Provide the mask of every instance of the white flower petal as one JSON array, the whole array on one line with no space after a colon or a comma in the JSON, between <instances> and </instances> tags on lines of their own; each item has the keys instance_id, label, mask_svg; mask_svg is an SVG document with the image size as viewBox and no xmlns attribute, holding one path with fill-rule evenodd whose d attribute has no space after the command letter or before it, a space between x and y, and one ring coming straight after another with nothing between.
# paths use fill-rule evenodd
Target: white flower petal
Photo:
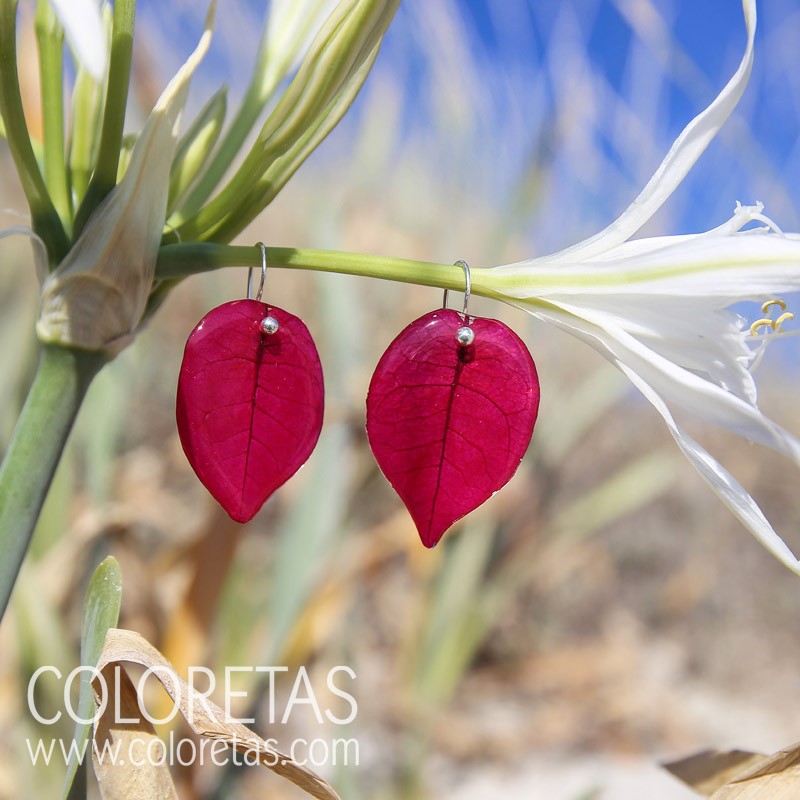
<instances>
[{"instance_id":1,"label":"white flower petal","mask_svg":"<svg viewBox=\"0 0 800 800\"><path fill-rule=\"evenodd\" d=\"M723 468L708 452L678 426L660 394L642 374L633 366L627 358L623 361L619 353L618 343L607 331L584 319L572 316L555 307L536 308L533 313L586 342L602 354L625 374L662 416L672 436L689 461L731 511L768 551L793 572L800 575L800 562L772 527L753 499L728 471Z\"/></svg>"},{"instance_id":2,"label":"white flower petal","mask_svg":"<svg viewBox=\"0 0 800 800\"><path fill-rule=\"evenodd\" d=\"M486 286L501 295L519 298L579 297L587 303L601 296L626 297L633 302L652 302L655 297L690 298L705 297L710 308L723 308L737 302L770 298L800 290L800 237L793 234L781 235L758 230L730 234L702 234L660 237L627 243L640 245L637 252L622 246L606 253L602 261L557 264L547 258L496 268L486 272Z\"/></svg>"},{"instance_id":3,"label":"white flower petal","mask_svg":"<svg viewBox=\"0 0 800 800\"><path fill-rule=\"evenodd\" d=\"M611 260L615 261L625 258L637 258L652 252L702 236L710 237L740 233L750 222L757 221L765 223L765 228L751 232L760 233L771 231L778 232L783 236L794 236L780 231L775 223L763 215L764 205L759 202L752 206L745 206L737 202L732 217L724 223L706 232L680 235L651 237L625 241L616 246L585 259L587 263L596 264ZM560 270L564 269L563 251L552 255L539 257L496 268L499 271L510 275L516 273L528 273L531 269L544 270L551 263Z\"/></svg>"},{"instance_id":4,"label":"white flower petal","mask_svg":"<svg viewBox=\"0 0 800 800\"><path fill-rule=\"evenodd\" d=\"M661 237L626 243L604 254L603 259L586 263L554 265L545 258L486 271L484 285L503 299L515 298L556 304L570 313L593 320L599 326L620 329L660 356L708 379L755 408L756 390L751 371L761 346L749 333L749 323L727 309L741 302L760 302L800 291L800 238L792 234L777 234L764 229L741 231L740 227L755 218L762 219L760 206L749 208L739 207L731 221L709 232L689 236Z\"/></svg>"},{"instance_id":5,"label":"white flower petal","mask_svg":"<svg viewBox=\"0 0 800 800\"><path fill-rule=\"evenodd\" d=\"M631 298L603 295L592 299L591 309L604 315L604 325L626 331L639 342L680 367L705 377L754 406L757 398L756 387L750 369L756 353L751 346L746 323L741 316L726 310L713 310L706 298L676 298L665 297L657 302L632 302ZM558 303L563 308L569 308L574 312L578 309L570 304L571 297Z\"/></svg>"},{"instance_id":6,"label":"white flower petal","mask_svg":"<svg viewBox=\"0 0 800 800\"><path fill-rule=\"evenodd\" d=\"M107 41L97 0L49 0L63 27L70 47L76 57L96 81L101 81L107 68L108 58Z\"/></svg>"},{"instance_id":7,"label":"white flower petal","mask_svg":"<svg viewBox=\"0 0 800 800\"><path fill-rule=\"evenodd\" d=\"M754 405L702 376L681 367L642 343L623 329L610 324L602 312L595 312L562 304L548 303L546 307L532 309L534 315L552 321L558 320L564 328L564 314L570 315L566 327L572 324L574 333L588 328L593 331L594 339L602 343L603 351L611 354L616 363L625 365L636 372L664 399L700 418L732 431L752 441L760 443L775 450L800 465L800 441L790 433L767 417Z\"/></svg>"},{"instance_id":8,"label":"white flower petal","mask_svg":"<svg viewBox=\"0 0 800 800\"><path fill-rule=\"evenodd\" d=\"M753 499L735 478L726 470L703 448L691 437L678 427L664 402L654 390L645 381L626 365L617 364L632 382L653 405L665 421L671 434L682 451L692 465L706 481L729 509L769 552L794 573L800 575L800 562L773 528Z\"/></svg>"},{"instance_id":9,"label":"white flower petal","mask_svg":"<svg viewBox=\"0 0 800 800\"><path fill-rule=\"evenodd\" d=\"M547 258L551 261L575 262L590 259L607 250L621 244L633 235L651 218L677 187L720 129L737 104L747 84L752 69L756 23L756 0L742 0L747 33L747 43L744 55L737 71L714 101L688 124L676 140L657 170L640 194L614 222L594 236Z\"/></svg>"},{"instance_id":10,"label":"white flower petal","mask_svg":"<svg viewBox=\"0 0 800 800\"><path fill-rule=\"evenodd\" d=\"M771 300L800 290L800 235L784 233L762 213L761 203L748 208L738 204L732 219L708 233L628 241L670 196L725 122L741 96L752 69L756 15L755 0L742 0L747 30L747 46L739 68L715 101L685 128L646 187L617 220L596 235L558 253L482 272L479 278L484 293L523 308L590 344L623 372L661 414L680 449L738 519L788 568L800 575L800 563L777 534L748 493L712 456L675 424L670 404L778 451L800 466L800 440L760 412L752 372L769 338L751 335L746 321L729 308L738 303ZM763 229L743 230L751 222L763 223Z\"/></svg>"}]
</instances>

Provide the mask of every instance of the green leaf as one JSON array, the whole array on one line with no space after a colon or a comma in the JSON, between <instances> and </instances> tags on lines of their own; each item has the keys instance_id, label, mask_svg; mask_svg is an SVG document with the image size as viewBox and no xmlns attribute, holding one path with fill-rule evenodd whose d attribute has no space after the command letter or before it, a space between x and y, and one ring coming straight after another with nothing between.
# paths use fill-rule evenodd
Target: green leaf
<instances>
[{"instance_id":1,"label":"green leaf","mask_svg":"<svg viewBox=\"0 0 800 800\"><path fill-rule=\"evenodd\" d=\"M94 666L98 663L108 630L117 625L121 603L122 580L118 561L109 555L95 570L87 590L82 624L81 657L81 665ZM69 797L71 788L78 769L78 761L75 753L81 751L89 736L90 724L76 723L73 740L76 746L70 750L70 759L68 763L63 798ZM82 719L88 719L92 717L94 709L94 697L91 684L91 675L87 672L82 672L81 677L77 716Z\"/></svg>"}]
</instances>

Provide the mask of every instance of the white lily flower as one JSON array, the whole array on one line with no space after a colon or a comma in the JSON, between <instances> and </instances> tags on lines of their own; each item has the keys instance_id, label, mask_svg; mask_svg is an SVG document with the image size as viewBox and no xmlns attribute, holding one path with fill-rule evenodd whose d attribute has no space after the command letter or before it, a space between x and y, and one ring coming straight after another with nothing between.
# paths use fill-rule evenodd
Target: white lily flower
<instances>
[{"instance_id":1,"label":"white lily flower","mask_svg":"<svg viewBox=\"0 0 800 800\"><path fill-rule=\"evenodd\" d=\"M106 36L97 0L51 0L51 4L63 27L69 45L78 60L96 81L101 81L108 66L108 50Z\"/></svg>"},{"instance_id":2,"label":"white lily flower","mask_svg":"<svg viewBox=\"0 0 800 800\"><path fill-rule=\"evenodd\" d=\"M767 342L781 335L781 324L792 316L776 298L800 290L800 234L784 234L762 214L762 206L737 206L732 220L706 233L628 241L675 189L730 114L745 88L751 70L756 19L755 0L742 0L748 35L746 52L735 75L714 102L685 128L642 193L615 222L593 237L555 254L487 271L484 285L492 295L518 306L587 342L620 369L657 409L682 452L733 513L773 555L794 572L800 575L800 562L774 530L748 492L717 461L676 423L670 407L682 409L776 450L800 466L800 440L760 412L752 372ZM730 307L745 300L768 304L752 326ZM766 222L766 227L743 230L752 221Z\"/></svg>"}]
</instances>

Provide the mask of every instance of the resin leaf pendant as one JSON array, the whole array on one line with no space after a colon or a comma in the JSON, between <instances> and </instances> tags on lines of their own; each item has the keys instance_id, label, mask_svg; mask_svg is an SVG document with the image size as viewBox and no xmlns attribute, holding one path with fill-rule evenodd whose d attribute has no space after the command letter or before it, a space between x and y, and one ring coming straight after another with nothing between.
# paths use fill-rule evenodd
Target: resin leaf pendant
<instances>
[{"instance_id":1,"label":"resin leaf pendant","mask_svg":"<svg viewBox=\"0 0 800 800\"><path fill-rule=\"evenodd\" d=\"M470 317L466 328L464 318L454 310L436 310L414 321L397 336L382 357L372 378L367 399L367 434L376 461L409 510L425 547L433 547L453 523L479 506L512 478L529 444L539 407L539 383L534 363L523 341L503 323L490 319Z\"/></svg>"},{"instance_id":2,"label":"resin leaf pendant","mask_svg":"<svg viewBox=\"0 0 800 800\"><path fill-rule=\"evenodd\" d=\"M187 340L178 383L177 402L177 426L185 454L202 483L235 521L246 522L254 516L271 494L295 473L309 457L319 437L323 415L323 377L318 353L304 322L282 309L249 299L226 303L210 311L199 323Z\"/></svg>"}]
</instances>

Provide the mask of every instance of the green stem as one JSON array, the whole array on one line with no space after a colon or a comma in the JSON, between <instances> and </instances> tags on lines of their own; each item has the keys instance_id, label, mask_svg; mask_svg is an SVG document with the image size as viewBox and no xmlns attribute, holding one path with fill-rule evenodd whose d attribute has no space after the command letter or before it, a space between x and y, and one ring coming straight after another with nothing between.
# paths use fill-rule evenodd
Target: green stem
<instances>
[{"instance_id":1,"label":"green stem","mask_svg":"<svg viewBox=\"0 0 800 800\"><path fill-rule=\"evenodd\" d=\"M67 252L69 243L60 218L50 197L35 156L24 114L20 93L16 54L16 32L17 0L0 0L0 108L10 151L20 178L21 184L31 210L32 227L44 242L52 264L57 264Z\"/></svg>"},{"instance_id":2,"label":"green stem","mask_svg":"<svg viewBox=\"0 0 800 800\"><path fill-rule=\"evenodd\" d=\"M29 545L40 511L69 433L88 386L105 361L102 355L47 345L43 350L35 377L0 471L0 618L4 613L12 590Z\"/></svg>"},{"instance_id":3,"label":"green stem","mask_svg":"<svg viewBox=\"0 0 800 800\"><path fill-rule=\"evenodd\" d=\"M345 252L290 248L270 247L267 251L268 267L309 270L361 276L454 290L463 291L465 282L464 271L460 266ZM165 245L160 249L156 270L156 280L172 280L219 268L237 266L258 268L261 264L260 248L252 246L232 246L208 243ZM489 289L485 277L491 270L470 268L472 294L496 298L496 293Z\"/></svg>"},{"instance_id":4,"label":"green stem","mask_svg":"<svg viewBox=\"0 0 800 800\"><path fill-rule=\"evenodd\" d=\"M112 38L105 106L97 162L85 196L77 213L74 226L73 240L77 239L91 214L116 185L130 79L136 4L135 0L118 0L114 4Z\"/></svg>"},{"instance_id":5,"label":"green stem","mask_svg":"<svg viewBox=\"0 0 800 800\"><path fill-rule=\"evenodd\" d=\"M67 226L71 219L71 203L67 177L65 151L63 75L63 31L48 0L39 0L36 13L36 32L40 63L44 149L44 176L51 198L63 224Z\"/></svg>"}]
</instances>

